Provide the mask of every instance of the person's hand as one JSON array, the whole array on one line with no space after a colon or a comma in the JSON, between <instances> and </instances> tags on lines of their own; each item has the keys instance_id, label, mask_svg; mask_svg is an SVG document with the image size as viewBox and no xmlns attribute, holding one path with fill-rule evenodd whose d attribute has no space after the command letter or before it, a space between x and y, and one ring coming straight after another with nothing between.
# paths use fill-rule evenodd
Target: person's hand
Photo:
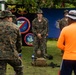
<instances>
[{"instance_id":1,"label":"person's hand","mask_svg":"<svg viewBox=\"0 0 76 75\"><path fill-rule=\"evenodd\" d=\"M40 33L37 34L37 35L40 40L42 37Z\"/></svg>"},{"instance_id":2,"label":"person's hand","mask_svg":"<svg viewBox=\"0 0 76 75\"><path fill-rule=\"evenodd\" d=\"M48 34L45 35L48 36Z\"/></svg>"}]
</instances>

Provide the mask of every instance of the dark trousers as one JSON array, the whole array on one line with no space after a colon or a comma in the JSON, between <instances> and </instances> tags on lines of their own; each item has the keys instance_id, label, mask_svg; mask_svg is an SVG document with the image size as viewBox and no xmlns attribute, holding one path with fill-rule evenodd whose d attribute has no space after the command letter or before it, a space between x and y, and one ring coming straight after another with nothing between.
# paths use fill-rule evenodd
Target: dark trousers
<instances>
[{"instance_id":1,"label":"dark trousers","mask_svg":"<svg viewBox=\"0 0 76 75\"><path fill-rule=\"evenodd\" d=\"M61 75L72 75L72 71L74 71L74 75L76 75L76 60L63 60L61 67L60 74Z\"/></svg>"}]
</instances>

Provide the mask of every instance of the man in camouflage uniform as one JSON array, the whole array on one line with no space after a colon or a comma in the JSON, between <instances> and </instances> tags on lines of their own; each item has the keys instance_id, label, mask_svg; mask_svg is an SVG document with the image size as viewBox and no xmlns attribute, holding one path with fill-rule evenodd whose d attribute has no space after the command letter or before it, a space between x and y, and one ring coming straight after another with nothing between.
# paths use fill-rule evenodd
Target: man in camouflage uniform
<instances>
[{"instance_id":1,"label":"man in camouflage uniform","mask_svg":"<svg viewBox=\"0 0 76 75\"><path fill-rule=\"evenodd\" d=\"M64 10L64 17L60 20L59 21L60 32L65 26L69 25L68 24L68 18L65 16L68 14L68 10ZM62 55L63 55L63 53L65 52L61 51Z\"/></svg>"},{"instance_id":2,"label":"man in camouflage uniform","mask_svg":"<svg viewBox=\"0 0 76 75\"><path fill-rule=\"evenodd\" d=\"M34 40L33 44L34 48L34 53L37 58L37 51L40 50L41 50L41 57L44 57L45 56L45 52L47 51L45 51L47 46L45 45L47 45L46 41L47 43L46 35L47 37L48 29L48 20L47 19L43 17L43 12L40 8L37 12L37 18L35 18L32 22L32 31L34 35Z\"/></svg>"},{"instance_id":3,"label":"man in camouflage uniform","mask_svg":"<svg viewBox=\"0 0 76 75\"><path fill-rule=\"evenodd\" d=\"M19 56L17 55L22 51L21 48L22 44L21 35L18 27L12 22L12 18L13 14L9 11L5 11L7 10L1 12L2 23L1 21L0 23L0 75L6 75L6 69L7 63L11 65L14 69L14 70L16 73L16 75L23 75L23 69L22 62Z\"/></svg>"},{"instance_id":4,"label":"man in camouflage uniform","mask_svg":"<svg viewBox=\"0 0 76 75\"><path fill-rule=\"evenodd\" d=\"M69 14L68 13L68 10L64 10L64 17L59 21L59 26L61 31L66 25L67 27L68 21L68 19L65 15Z\"/></svg>"}]
</instances>

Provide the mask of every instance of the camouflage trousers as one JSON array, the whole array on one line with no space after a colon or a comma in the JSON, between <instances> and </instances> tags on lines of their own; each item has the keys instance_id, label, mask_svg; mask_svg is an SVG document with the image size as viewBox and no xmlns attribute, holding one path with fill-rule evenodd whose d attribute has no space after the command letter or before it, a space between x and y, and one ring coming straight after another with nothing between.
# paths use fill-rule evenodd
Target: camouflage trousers
<instances>
[{"instance_id":1,"label":"camouflage trousers","mask_svg":"<svg viewBox=\"0 0 76 75\"><path fill-rule=\"evenodd\" d=\"M16 72L15 75L23 75L23 70L22 63L20 59L16 58L17 59L9 60L0 60L0 75L6 75L6 71L7 63L12 66L15 72Z\"/></svg>"},{"instance_id":2,"label":"camouflage trousers","mask_svg":"<svg viewBox=\"0 0 76 75\"><path fill-rule=\"evenodd\" d=\"M33 45L34 49L34 53L36 57L37 53L37 52L40 48L41 52L41 57L45 57L44 56L46 52L47 46L47 41L46 37L44 37L41 39L40 39L36 37L34 37Z\"/></svg>"},{"instance_id":3,"label":"camouflage trousers","mask_svg":"<svg viewBox=\"0 0 76 75\"><path fill-rule=\"evenodd\" d=\"M47 54L47 43L48 39L46 37L45 49L45 54Z\"/></svg>"}]
</instances>

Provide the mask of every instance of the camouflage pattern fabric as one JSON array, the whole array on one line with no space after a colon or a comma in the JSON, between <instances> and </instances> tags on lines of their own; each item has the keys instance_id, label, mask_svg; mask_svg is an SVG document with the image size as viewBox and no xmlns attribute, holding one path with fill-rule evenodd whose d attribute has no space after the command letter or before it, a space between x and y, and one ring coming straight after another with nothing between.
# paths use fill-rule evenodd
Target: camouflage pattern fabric
<instances>
[{"instance_id":1,"label":"camouflage pattern fabric","mask_svg":"<svg viewBox=\"0 0 76 75\"><path fill-rule=\"evenodd\" d=\"M36 54L38 49L40 49L42 53L42 57L44 57L46 48L46 44L47 40L46 42L47 38L46 40L46 35L48 32L48 20L47 19L43 17L41 22L40 23L36 17L32 22L32 31L34 35L34 42L33 43L35 56ZM42 39L39 39L37 36L38 33L40 33L42 37Z\"/></svg>"},{"instance_id":2,"label":"camouflage pattern fabric","mask_svg":"<svg viewBox=\"0 0 76 75\"><path fill-rule=\"evenodd\" d=\"M67 26L68 25L68 21L65 20L65 18L63 18L59 21L59 26L61 31L65 26Z\"/></svg>"},{"instance_id":3,"label":"camouflage pattern fabric","mask_svg":"<svg viewBox=\"0 0 76 75\"><path fill-rule=\"evenodd\" d=\"M13 57L18 57L18 53L21 49L22 44L20 31L19 31L18 27L13 23L9 22L6 22L4 21L0 23L0 60L3 59L10 59L11 61L12 57L15 58ZM8 54L8 55L7 56L7 54ZM10 57L10 55L11 55L11 56Z\"/></svg>"},{"instance_id":4,"label":"camouflage pattern fabric","mask_svg":"<svg viewBox=\"0 0 76 75\"><path fill-rule=\"evenodd\" d=\"M16 71L15 75L23 75L23 67L21 61L21 59L19 58L17 58L13 60L0 60L0 75L6 75L6 69L7 63L11 65L14 69L15 73Z\"/></svg>"},{"instance_id":5,"label":"camouflage pattern fabric","mask_svg":"<svg viewBox=\"0 0 76 75\"><path fill-rule=\"evenodd\" d=\"M6 65L7 63L11 65L14 69L16 73L16 75L23 75L22 68L22 62L19 57L18 54L20 52L21 52L22 43L20 30L19 29L14 23L3 20L4 21L0 22L0 63L1 61L0 65L0 70L1 68L0 73L0 75L7 75L5 74L6 70ZM3 65L1 65L2 64L3 62Z\"/></svg>"},{"instance_id":6,"label":"camouflage pattern fabric","mask_svg":"<svg viewBox=\"0 0 76 75\"><path fill-rule=\"evenodd\" d=\"M6 65L4 61L0 60L0 75L6 75Z\"/></svg>"},{"instance_id":7,"label":"camouflage pattern fabric","mask_svg":"<svg viewBox=\"0 0 76 75\"><path fill-rule=\"evenodd\" d=\"M40 13L40 14L44 12L40 9L38 9L36 13Z\"/></svg>"},{"instance_id":8,"label":"camouflage pattern fabric","mask_svg":"<svg viewBox=\"0 0 76 75\"><path fill-rule=\"evenodd\" d=\"M68 25L68 21L66 20L64 19L66 18L61 18L63 19L59 20L59 25L60 31L66 26ZM61 52L63 56L64 51L62 49Z\"/></svg>"},{"instance_id":9,"label":"camouflage pattern fabric","mask_svg":"<svg viewBox=\"0 0 76 75\"><path fill-rule=\"evenodd\" d=\"M17 18L15 15L13 17L12 15L13 23L17 24Z\"/></svg>"}]
</instances>

